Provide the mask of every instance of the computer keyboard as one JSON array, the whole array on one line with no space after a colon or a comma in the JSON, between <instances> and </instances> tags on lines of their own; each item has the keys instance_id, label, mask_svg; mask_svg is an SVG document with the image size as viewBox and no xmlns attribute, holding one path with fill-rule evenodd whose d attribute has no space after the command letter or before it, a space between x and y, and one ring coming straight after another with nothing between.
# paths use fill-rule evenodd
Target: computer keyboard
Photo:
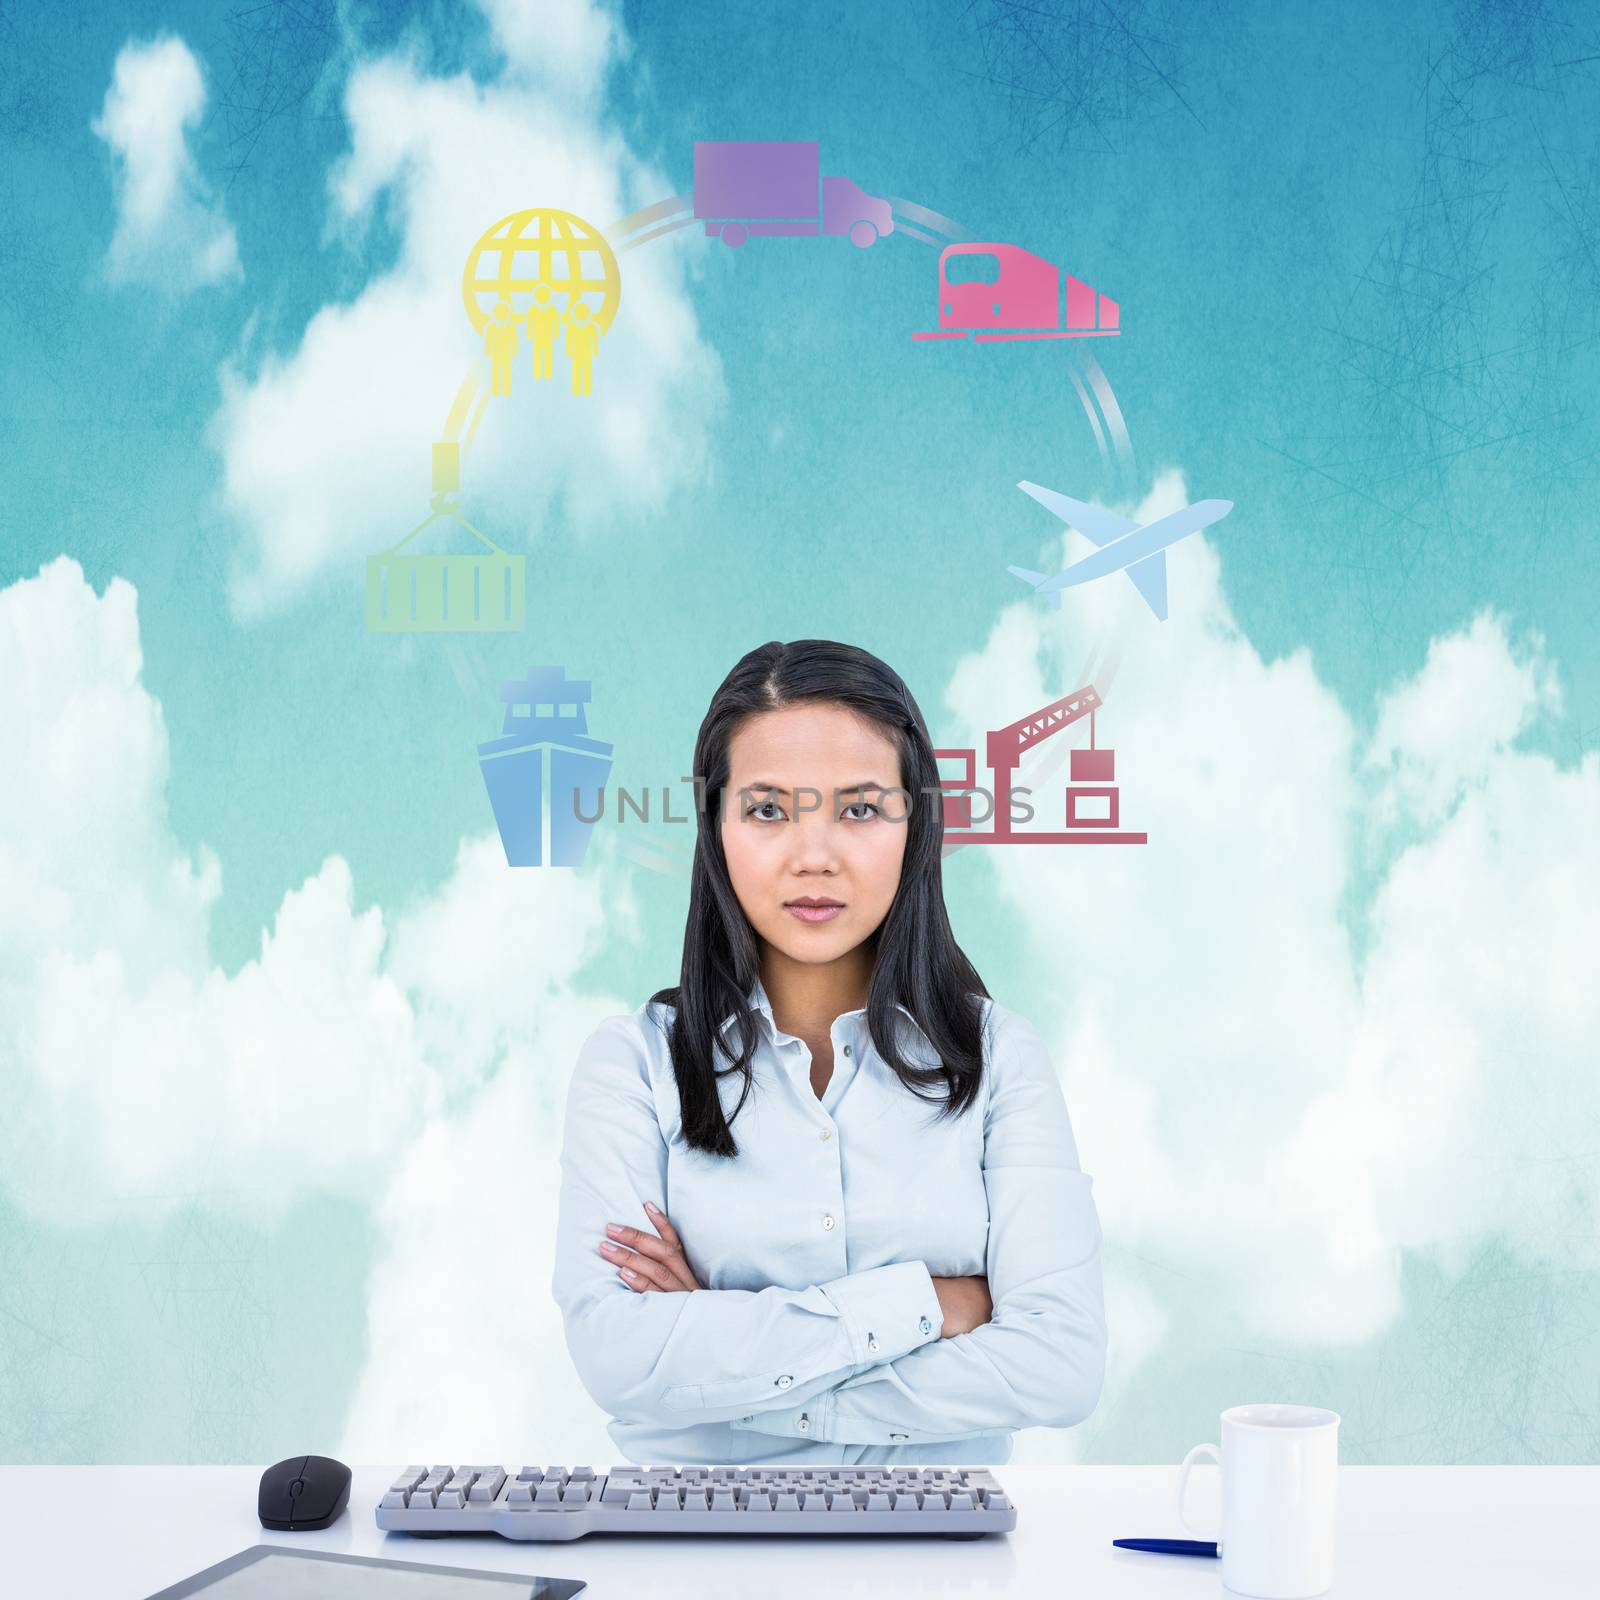
<instances>
[{"instance_id":1,"label":"computer keyboard","mask_svg":"<svg viewBox=\"0 0 1600 1600\"><path fill-rule=\"evenodd\" d=\"M616 1467L598 1474L590 1467L522 1467L514 1477L502 1466L409 1466L384 1495L375 1512L378 1528L429 1536L488 1531L519 1540L566 1540L597 1532L641 1533L930 1534L967 1539L1011 1530L1016 1526L1016 1510L989 1470L957 1468Z\"/></svg>"}]
</instances>

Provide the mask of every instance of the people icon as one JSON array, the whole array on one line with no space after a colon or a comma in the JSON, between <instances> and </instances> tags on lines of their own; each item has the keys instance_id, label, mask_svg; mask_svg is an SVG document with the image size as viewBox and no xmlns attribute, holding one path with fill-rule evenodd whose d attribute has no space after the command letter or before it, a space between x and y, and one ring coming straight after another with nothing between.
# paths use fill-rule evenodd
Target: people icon
<instances>
[{"instance_id":1,"label":"people icon","mask_svg":"<svg viewBox=\"0 0 1600 1600\"><path fill-rule=\"evenodd\" d=\"M591 393L592 364L597 354L601 330L590 318L590 306L579 298L570 311L571 322L566 331L565 348L572 365L572 394L587 395Z\"/></svg>"},{"instance_id":2,"label":"people icon","mask_svg":"<svg viewBox=\"0 0 1600 1600\"><path fill-rule=\"evenodd\" d=\"M551 291L548 284L540 283L534 291L534 302L527 314L528 337L532 348L532 370L534 378L549 378L553 376L553 357L556 337L564 320L561 311L551 303Z\"/></svg>"},{"instance_id":3,"label":"people icon","mask_svg":"<svg viewBox=\"0 0 1600 1600\"><path fill-rule=\"evenodd\" d=\"M511 306L503 297L495 306L492 317L485 323L485 342L492 369L492 393L499 395L510 395L512 363L517 346L517 327L511 316Z\"/></svg>"}]
</instances>

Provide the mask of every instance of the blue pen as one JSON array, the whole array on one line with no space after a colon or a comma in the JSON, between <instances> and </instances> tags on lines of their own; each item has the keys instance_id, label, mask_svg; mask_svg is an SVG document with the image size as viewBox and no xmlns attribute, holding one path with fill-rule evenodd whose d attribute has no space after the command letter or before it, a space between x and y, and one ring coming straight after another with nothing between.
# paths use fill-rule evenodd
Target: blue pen
<instances>
[{"instance_id":1,"label":"blue pen","mask_svg":"<svg viewBox=\"0 0 1600 1600\"><path fill-rule=\"evenodd\" d=\"M1115 1539L1111 1542L1117 1547L1140 1551L1196 1556L1217 1557L1219 1552L1217 1542L1180 1539L1149 1538L1145 1539Z\"/></svg>"}]
</instances>

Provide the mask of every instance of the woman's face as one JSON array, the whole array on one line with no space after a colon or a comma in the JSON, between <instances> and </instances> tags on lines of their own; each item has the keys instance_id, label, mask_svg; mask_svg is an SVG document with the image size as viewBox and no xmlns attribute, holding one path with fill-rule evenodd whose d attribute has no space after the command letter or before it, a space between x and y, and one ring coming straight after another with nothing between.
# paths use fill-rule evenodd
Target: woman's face
<instances>
[{"instance_id":1,"label":"woman's face","mask_svg":"<svg viewBox=\"0 0 1600 1600\"><path fill-rule=\"evenodd\" d=\"M884 920L898 887L906 841L908 807L896 744L872 722L837 704L810 703L752 715L739 726L730 743L730 771L720 816L722 842L736 898L759 937L797 961L826 964L867 940ZM807 898L837 902L841 909L812 920L788 908L788 903Z\"/></svg>"}]
</instances>

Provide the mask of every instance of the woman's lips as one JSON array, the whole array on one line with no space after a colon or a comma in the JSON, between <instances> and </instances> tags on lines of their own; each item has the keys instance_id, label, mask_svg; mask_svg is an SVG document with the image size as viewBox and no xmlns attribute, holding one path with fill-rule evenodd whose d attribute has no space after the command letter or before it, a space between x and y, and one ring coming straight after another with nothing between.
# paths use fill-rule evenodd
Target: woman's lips
<instances>
[{"instance_id":1,"label":"woman's lips","mask_svg":"<svg viewBox=\"0 0 1600 1600\"><path fill-rule=\"evenodd\" d=\"M829 921L841 913L844 907L836 905L828 906L814 906L787 904L785 909L802 921L810 923L821 923Z\"/></svg>"}]
</instances>

